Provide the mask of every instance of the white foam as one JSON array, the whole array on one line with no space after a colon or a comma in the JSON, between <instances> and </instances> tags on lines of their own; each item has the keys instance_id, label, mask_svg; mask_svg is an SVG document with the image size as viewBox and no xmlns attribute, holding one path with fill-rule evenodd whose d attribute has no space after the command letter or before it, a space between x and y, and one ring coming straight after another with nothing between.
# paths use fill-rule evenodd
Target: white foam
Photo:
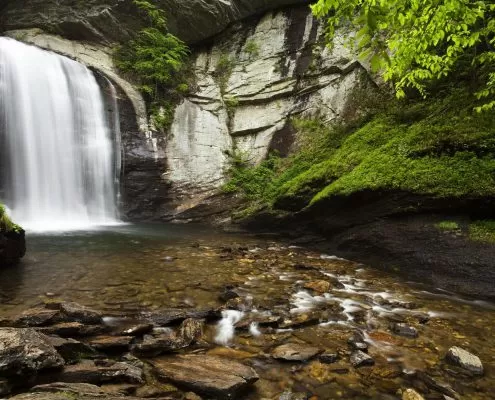
<instances>
[{"instance_id":1,"label":"white foam","mask_svg":"<svg viewBox=\"0 0 495 400\"><path fill-rule=\"evenodd\" d=\"M217 334L214 339L216 343L225 346L229 345L232 341L235 335L235 324L239 322L244 316L243 312L235 310L226 310L222 312L222 319L218 322L217 327Z\"/></svg>"},{"instance_id":2,"label":"white foam","mask_svg":"<svg viewBox=\"0 0 495 400\"><path fill-rule=\"evenodd\" d=\"M249 330L250 334L256 337L258 337L262 335L261 330L260 332L258 323L254 322L253 321L250 325Z\"/></svg>"}]
</instances>

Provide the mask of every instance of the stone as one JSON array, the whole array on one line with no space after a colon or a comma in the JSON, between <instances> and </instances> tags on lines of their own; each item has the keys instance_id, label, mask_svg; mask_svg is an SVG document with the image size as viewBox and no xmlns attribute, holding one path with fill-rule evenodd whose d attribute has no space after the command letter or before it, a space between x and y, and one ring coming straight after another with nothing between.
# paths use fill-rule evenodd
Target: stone
<instances>
[{"instance_id":1,"label":"stone","mask_svg":"<svg viewBox=\"0 0 495 400\"><path fill-rule=\"evenodd\" d=\"M317 280L319 281L314 281L306 283L303 288L309 289L319 294L328 293L332 286L329 281L321 280Z\"/></svg>"},{"instance_id":2,"label":"stone","mask_svg":"<svg viewBox=\"0 0 495 400\"><path fill-rule=\"evenodd\" d=\"M307 361L322 352L319 348L303 344L289 343L277 347L273 350L271 354L273 358L281 360L290 361Z\"/></svg>"},{"instance_id":3,"label":"stone","mask_svg":"<svg viewBox=\"0 0 495 400\"><path fill-rule=\"evenodd\" d=\"M179 328L178 334L181 339L185 344L190 345L197 342L201 339L203 335L204 325L204 321L190 318L184 320Z\"/></svg>"},{"instance_id":4,"label":"stone","mask_svg":"<svg viewBox=\"0 0 495 400\"><path fill-rule=\"evenodd\" d=\"M20 259L25 256L26 251L26 247L25 232L22 228L18 231L12 231L6 232L2 230L0 233L0 267L12 266L19 263Z\"/></svg>"},{"instance_id":5,"label":"stone","mask_svg":"<svg viewBox=\"0 0 495 400\"><path fill-rule=\"evenodd\" d=\"M416 328L409 325L405 323L393 323L389 326L393 333L398 334L396 335L412 338L417 338L419 335L418 331Z\"/></svg>"},{"instance_id":6,"label":"stone","mask_svg":"<svg viewBox=\"0 0 495 400\"><path fill-rule=\"evenodd\" d=\"M373 358L367 354L362 351L358 350L358 351L353 352L350 357L350 362L353 367L357 368L365 366L373 366L375 362Z\"/></svg>"},{"instance_id":7,"label":"stone","mask_svg":"<svg viewBox=\"0 0 495 400\"><path fill-rule=\"evenodd\" d=\"M51 301L46 303L46 308L59 311L57 318L57 322L77 322L90 325L95 324L99 324L103 323L102 315L101 313L90 308L73 302L57 302Z\"/></svg>"},{"instance_id":8,"label":"stone","mask_svg":"<svg viewBox=\"0 0 495 400\"><path fill-rule=\"evenodd\" d=\"M61 372L53 376L53 381L68 383L88 383L98 385L106 383L123 383L140 384L144 382L143 377L143 371L139 368L124 362L101 362L97 363L89 360L84 360L78 364L66 366Z\"/></svg>"},{"instance_id":9,"label":"stone","mask_svg":"<svg viewBox=\"0 0 495 400\"><path fill-rule=\"evenodd\" d=\"M284 318L278 325L280 329L298 328L311 325L315 325L320 322L321 314L320 312L310 311L312 312L307 312L295 314L291 315L290 318Z\"/></svg>"},{"instance_id":10,"label":"stone","mask_svg":"<svg viewBox=\"0 0 495 400\"><path fill-rule=\"evenodd\" d=\"M110 329L106 326L100 325L85 325L79 322L65 322L46 327L37 328L37 330L45 334L50 335L54 335L67 338L70 337L84 337L98 335L104 333Z\"/></svg>"},{"instance_id":11,"label":"stone","mask_svg":"<svg viewBox=\"0 0 495 400\"><path fill-rule=\"evenodd\" d=\"M154 325L150 324L139 324L134 326L133 326L126 329L122 331L119 335L122 336L141 336L148 333L152 331Z\"/></svg>"},{"instance_id":12,"label":"stone","mask_svg":"<svg viewBox=\"0 0 495 400\"><path fill-rule=\"evenodd\" d=\"M133 336L101 336L93 338L88 343L94 348L101 351L127 351L129 348L131 343L134 338Z\"/></svg>"},{"instance_id":13,"label":"stone","mask_svg":"<svg viewBox=\"0 0 495 400\"><path fill-rule=\"evenodd\" d=\"M223 302L226 302L232 299L234 299L240 297L238 293L235 290L231 289L225 289L224 292L219 295L219 300Z\"/></svg>"},{"instance_id":14,"label":"stone","mask_svg":"<svg viewBox=\"0 0 495 400\"><path fill-rule=\"evenodd\" d=\"M201 310L173 309L165 309L145 314L145 317L152 321L155 325L162 326L166 326L170 325L177 324L189 318L200 319L215 319L221 317L221 311L211 309Z\"/></svg>"},{"instance_id":15,"label":"stone","mask_svg":"<svg viewBox=\"0 0 495 400\"><path fill-rule=\"evenodd\" d=\"M13 321L14 325L18 327L35 327L44 326L51 323L55 317L59 314L59 310L53 310L42 308L36 308L28 310L24 312Z\"/></svg>"},{"instance_id":16,"label":"stone","mask_svg":"<svg viewBox=\"0 0 495 400\"><path fill-rule=\"evenodd\" d=\"M484 375L484 369L481 361L479 357L459 347L455 346L449 349L446 355L446 359L451 363L465 370L474 375Z\"/></svg>"},{"instance_id":17,"label":"stone","mask_svg":"<svg viewBox=\"0 0 495 400\"><path fill-rule=\"evenodd\" d=\"M413 389L406 389L402 394L402 400L424 400L424 397L422 396L417 392Z\"/></svg>"},{"instance_id":18,"label":"stone","mask_svg":"<svg viewBox=\"0 0 495 400\"><path fill-rule=\"evenodd\" d=\"M64 359L67 362L76 361L83 357L90 357L95 355L96 353L94 349L86 344L73 339L65 339L60 337L54 336L46 336L49 342L57 351Z\"/></svg>"},{"instance_id":19,"label":"stone","mask_svg":"<svg viewBox=\"0 0 495 400\"><path fill-rule=\"evenodd\" d=\"M249 387L259 379L257 374L254 369L243 364L218 357L202 355L186 355L182 356L170 357L151 361L159 377L199 394L203 394L217 398L236 398L235 396Z\"/></svg>"},{"instance_id":20,"label":"stone","mask_svg":"<svg viewBox=\"0 0 495 400\"><path fill-rule=\"evenodd\" d=\"M142 342L133 345L131 349L132 353L138 356L149 357L155 357L161 354L176 351L187 347L188 345L181 340L173 330L168 331L156 336L150 335L145 335Z\"/></svg>"},{"instance_id":21,"label":"stone","mask_svg":"<svg viewBox=\"0 0 495 400\"><path fill-rule=\"evenodd\" d=\"M321 363L328 364L334 363L339 359L339 355L336 353L326 351L318 356L320 357L318 358Z\"/></svg>"},{"instance_id":22,"label":"stone","mask_svg":"<svg viewBox=\"0 0 495 400\"><path fill-rule=\"evenodd\" d=\"M30 328L21 329L9 328L0 328L0 375L5 376L18 376L35 375L41 371L61 368L65 363L62 357L50 343L49 339L44 335Z\"/></svg>"},{"instance_id":23,"label":"stone","mask_svg":"<svg viewBox=\"0 0 495 400\"><path fill-rule=\"evenodd\" d=\"M279 396L278 400L306 400L308 399L308 395L304 393L295 393L290 390L286 391Z\"/></svg>"}]
</instances>

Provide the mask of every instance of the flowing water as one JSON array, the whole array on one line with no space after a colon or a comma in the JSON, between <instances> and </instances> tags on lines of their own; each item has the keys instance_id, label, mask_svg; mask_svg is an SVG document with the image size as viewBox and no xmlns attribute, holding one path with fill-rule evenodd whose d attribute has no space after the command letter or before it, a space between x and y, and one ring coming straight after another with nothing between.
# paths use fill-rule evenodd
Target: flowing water
<instances>
[{"instance_id":1,"label":"flowing water","mask_svg":"<svg viewBox=\"0 0 495 400\"><path fill-rule=\"evenodd\" d=\"M94 232L28 236L29 251L19 267L0 270L0 317L12 316L48 300L59 299L78 302L104 311L107 322L146 320L147 312L172 308L190 310L219 308L226 302L218 297L232 286L240 296L237 303L224 309L221 320L210 322L205 334L207 344L197 351L238 360L254 367L261 377L248 399L278 399L285 392L304 393L314 399L399 399L398 390L413 386L428 399L445 399L455 391L463 399L493 399L495 364L495 304L462 297L406 281L369 267L285 243L247 235L235 235L215 232L199 227L159 225L128 225ZM277 362L270 355L275 347L284 343L308 344L338 355L339 361L326 365L315 359L302 363ZM478 355L483 362L485 377L465 377L444 361L445 352L452 346L460 346ZM361 333L376 364L372 367L354 368L349 363L350 348L347 339L357 332ZM418 338L402 337L391 332L390 323L403 321L419 330ZM332 284L320 294L304 286L319 279Z\"/></svg>"},{"instance_id":2,"label":"flowing water","mask_svg":"<svg viewBox=\"0 0 495 400\"><path fill-rule=\"evenodd\" d=\"M7 183L4 201L11 210L13 219L28 230L61 230L86 229L91 226L116 223L118 218L116 203L116 165L119 161L113 145L119 141L114 136L119 131L110 129L110 124L107 120L103 96L93 73L83 65L70 59L6 38L0 38L0 134L4 146L1 156L7 158L4 168L8 175L1 179Z\"/></svg>"}]
</instances>

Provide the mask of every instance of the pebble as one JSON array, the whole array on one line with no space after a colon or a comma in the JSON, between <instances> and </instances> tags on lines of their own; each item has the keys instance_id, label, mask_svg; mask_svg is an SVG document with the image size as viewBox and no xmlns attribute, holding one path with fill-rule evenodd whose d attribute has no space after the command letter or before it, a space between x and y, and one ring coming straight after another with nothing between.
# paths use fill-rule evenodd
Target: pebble
<instances>
[{"instance_id":1,"label":"pebble","mask_svg":"<svg viewBox=\"0 0 495 400\"><path fill-rule=\"evenodd\" d=\"M481 361L479 357L459 347L455 346L449 349L447 353L446 358L449 362L460 367L465 370L475 375L483 375L484 369Z\"/></svg>"},{"instance_id":2,"label":"pebble","mask_svg":"<svg viewBox=\"0 0 495 400\"><path fill-rule=\"evenodd\" d=\"M358 368L364 366L371 366L375 363L373 358L367 354L362 351L359 350L351 354L350 358L350 362L353 367Z\"/></svg>"}]
</instances>

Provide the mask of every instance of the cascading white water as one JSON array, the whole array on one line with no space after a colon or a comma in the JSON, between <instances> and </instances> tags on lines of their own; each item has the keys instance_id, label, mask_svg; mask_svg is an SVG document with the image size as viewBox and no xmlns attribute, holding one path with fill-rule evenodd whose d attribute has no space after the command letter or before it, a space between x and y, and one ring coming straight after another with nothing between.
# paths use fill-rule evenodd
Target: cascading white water
<instances>
[{"instance_id":1,"label":"cascading white water","mask_svg":"<svg viewBox=\"0 0 495 400\"><path fill-rule=\"evenodd\" d=\"M116 203L115 162L118 158L115 151L111 130L107 121L102 93L92 72L82 64L62 56L6 38L0 38L0 131L5 136L7 163L8 176L5 202L12 211L12 218L29 230L63 230L86 229L98 225L113 224L119 222Z\"/></svg>"}]
</instances>

